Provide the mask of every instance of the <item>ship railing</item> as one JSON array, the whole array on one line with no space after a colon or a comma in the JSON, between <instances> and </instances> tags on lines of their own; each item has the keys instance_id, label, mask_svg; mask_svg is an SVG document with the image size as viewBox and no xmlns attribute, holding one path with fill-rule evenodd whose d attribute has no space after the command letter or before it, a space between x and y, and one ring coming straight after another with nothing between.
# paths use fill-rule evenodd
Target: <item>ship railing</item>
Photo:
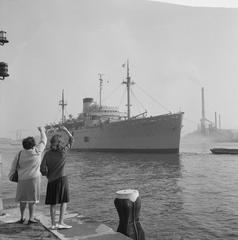
<instances>
[{"instance_id":1,"label":"ship railing","mask_svg":"<svg viewBox=\"0 0 238 240\"><path fill-rule=\"evenodd\" d=\"M147 115L147 111L144 112L132 117L131 119L135 119L140 117L145 118Z\"/></svg>"}]
</instances>

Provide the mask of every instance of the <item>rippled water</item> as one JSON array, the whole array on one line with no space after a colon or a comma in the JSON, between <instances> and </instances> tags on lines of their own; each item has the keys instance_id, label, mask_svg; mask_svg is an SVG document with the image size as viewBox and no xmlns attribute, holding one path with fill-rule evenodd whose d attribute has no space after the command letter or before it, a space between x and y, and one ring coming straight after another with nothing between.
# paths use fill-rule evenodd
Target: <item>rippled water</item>
<instances>
[{"instance_id":1,"label":"rippled water","mask_svg":"<svg viewBox=\"0 0 238 240\"><path fill-rule=\"evenodd\" d=\"M238 155L214 155L209 153L209 146L205 144L201 145L183 144L180 155L140 154L98 153L83 153L75 152L69 153L67 167L70 182L71 198L69 208L100 221L116 229L118 222L117 213L113 203L116 191L121 189L132 188L138 189L142 198L141 221L147 239L224 239L238 239ZM3 158L3 182L2 189L4 197L13 197L15 193L15 184L9 183L6 177L10 163L17 150L8 146L1 146ZM44 191L46 181L43 179L42 190Z\"/></svg>"}]
</instances>

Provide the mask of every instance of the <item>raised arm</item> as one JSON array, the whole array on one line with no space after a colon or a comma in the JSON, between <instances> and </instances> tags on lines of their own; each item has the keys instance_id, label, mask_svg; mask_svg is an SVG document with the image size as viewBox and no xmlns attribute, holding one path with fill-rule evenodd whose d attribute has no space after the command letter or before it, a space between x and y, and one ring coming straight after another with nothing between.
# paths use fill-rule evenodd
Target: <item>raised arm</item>
<instances>
[{"instance_id":1,"label":"raised arm","mask_svg":"<svg viewBox=\"0 0 238 240\"><path fill-rule=\"evenodd\" d=\"M69 138L73 138L72 134L70 133L66 127L62 126L61 125L60 130L66 131L65 132L68 134Z\"/></svg>"},{"instance_id":2,"label":"raised arm","mask_svg":"<svg viewBox=\"0 0 238 240\"><path fill-rule=\"evenodd\" d=\"M68 142L66 146L66 149L64 150L69 150L67 149L71 148L73 141L73 137L71 133L70 133L66 127L62 126L58 129L62 130L67 133L67 134L69 138Z\"/></svg>"},{"instance_id":3,"label":"raised arm","mask_svg":"<svg viewBox=\"0 0 238 240\"><path fill-rule=\"evenodd\" d=\"M39 152L43 152L46 146L47 140L46 134L45 132L45 128L43 127L38 127L38 129L40 133L40 141L38 145L37 144L37 149Z\"/></svg>"}]
</instances>

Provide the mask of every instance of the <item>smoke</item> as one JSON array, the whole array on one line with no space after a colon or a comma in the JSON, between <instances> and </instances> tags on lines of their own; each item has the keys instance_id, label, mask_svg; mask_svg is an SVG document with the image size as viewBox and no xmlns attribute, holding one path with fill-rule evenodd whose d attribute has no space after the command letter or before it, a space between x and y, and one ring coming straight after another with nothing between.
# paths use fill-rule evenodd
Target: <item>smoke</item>
<instances>
[{"instance_id":1,"label":"smoke","mask_svg":"<svg viewBox=\"0 0 238 240\"><path fill-rule=\"evenodd\" d=\"M195 7L204 7L221 8L238 8L238 2L235 0L198 0L151 0L149 1L154 1L168 3L179 5Z\"/></svg>"}]
</instances>

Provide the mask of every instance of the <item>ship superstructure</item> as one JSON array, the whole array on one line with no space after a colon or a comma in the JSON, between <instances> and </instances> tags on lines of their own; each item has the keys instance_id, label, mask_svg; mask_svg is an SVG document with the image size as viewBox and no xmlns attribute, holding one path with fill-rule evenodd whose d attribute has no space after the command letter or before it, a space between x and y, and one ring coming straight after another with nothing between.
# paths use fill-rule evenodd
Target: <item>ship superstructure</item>
<instances>
[{"instance_id":1,"label":"ship superstructure","mask_svg":"<svg viewBox=\"0 0 238 240\"><path fill-rule=\"evenodd\" d=\"M102 87L102 76L100 73L100 100L98 105L92 98L83 98L83 112L75 119L70 118L65 121L65 118L62 114L62 122L72 133L74 137L74 142L72 148L81 151L94 151L137 152L148 152L171 153L179 153L180 137L183 112L165 114L151 117L146 117L146 112L132 117L130 109L131 105L130 100L130 88L133 83L129 74L129 63L127 60L127 72L126 81L123 81L127 88L127 113L120 112L118 107L106 106L102 105L101 101ZM62 97L61 106L64 106L63 101L64 97Z\"/></svg>"}]
</instances>

